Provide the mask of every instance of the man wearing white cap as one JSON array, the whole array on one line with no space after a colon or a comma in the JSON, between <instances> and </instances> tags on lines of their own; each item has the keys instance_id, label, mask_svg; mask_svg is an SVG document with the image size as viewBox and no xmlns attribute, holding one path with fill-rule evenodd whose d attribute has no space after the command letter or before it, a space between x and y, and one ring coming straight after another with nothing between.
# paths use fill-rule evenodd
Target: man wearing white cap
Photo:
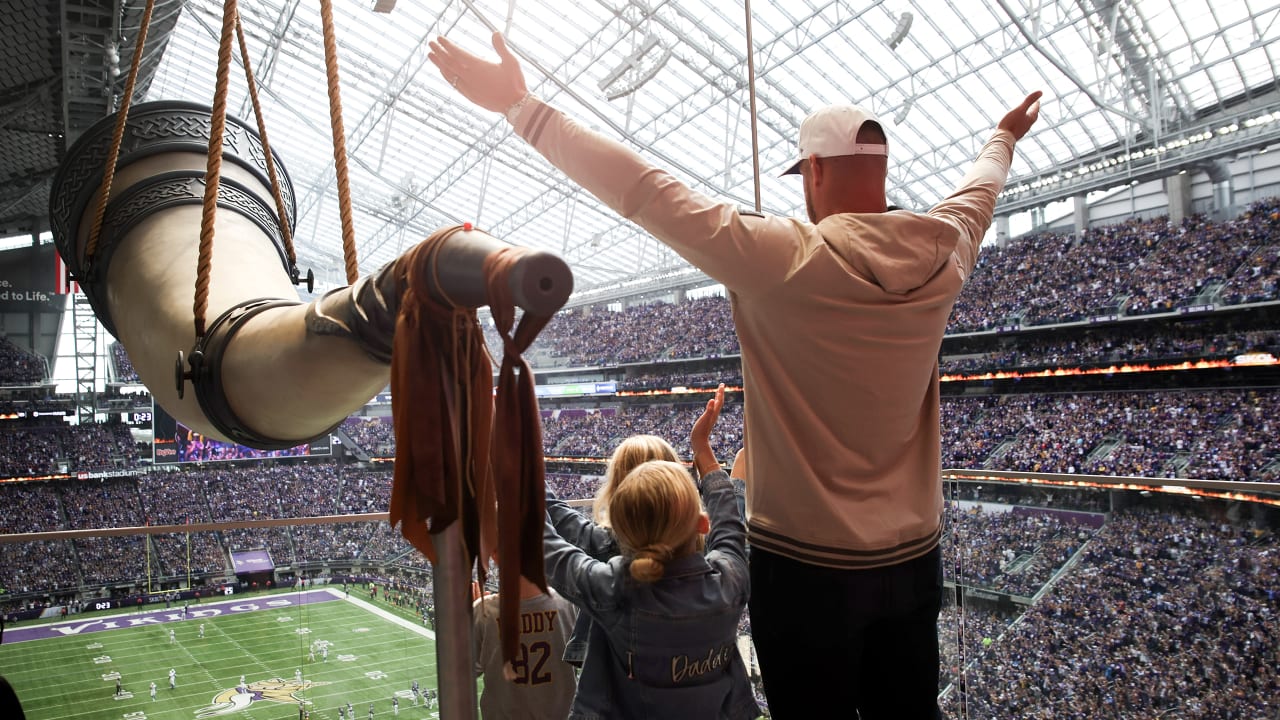
<instances>
[{"instance_id":1,"label":"man wearing white cap","mask_svg":"<svg viewBox=\"0 0 1280 720\"><path fill-rule=\"evenodd\" d=\"M801 174L810 222L751 213L701 195L627 148L575 122L526 91L522 70L500 34L493 35L500 63L488 62L441 38L431 44L430 58L459 93L483 108L504 113L518 134L566 175L623 216L639 225L730 290L745 383L752 630L771 714L778 719L811 717L815 697L867 720L882 718L936 718L939 664L937 630L942 590L938 352L952 306L973 267L1011 163L1014 145L1038 118L1040 92L1033 93L1004 117L953 194L923 214L888 208L885 193L889 144L878 118L860 107L834 106L817 110L801 124L797 161L786 172Z\"/></svg>"}]
</instances>

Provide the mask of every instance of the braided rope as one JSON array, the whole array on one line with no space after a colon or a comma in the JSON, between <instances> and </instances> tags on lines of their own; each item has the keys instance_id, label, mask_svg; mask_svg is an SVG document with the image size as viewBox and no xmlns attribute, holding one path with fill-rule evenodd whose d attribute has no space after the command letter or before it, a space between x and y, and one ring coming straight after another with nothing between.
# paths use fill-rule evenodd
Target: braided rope
<instances>
[{"instance_id":1,"label":"braided rope","mask_svg":"<svg viewBox=\"0 0 1280 720\"><path fill-rule=\"evenodd\" d=\"M346 155L345 136L342 119L336 39L334 31L331 0L320 0L323 29L327 84L330 104L330 114L341 223L346 276L349 284L354 283L359 277L358 263L355 244Z\"/></svg>"},{"instance_id":2,"label":"braided rope","mask_svg":"<svg viewBox=\"0 0 1280 720\"><path fill-rule=\"evenodd\" d=\"M235 26L249 93L255 115L264 153L270 181L272 195L275 202L284 243L288 259L291 265L296 263L296 256L292 239L292 231L285 208L283 196L269 142L256 84L251 67L245 35L238 13L235 19Z\"/></svg>"},{"instance_id":3,"label":"braided rope","mask_svg":"<svg viewBox=\"0 0 1280 720\"><path fill-rule=\"evenodd\" d=\"M224 0L222 33L220 40L215 90L208 147L206 181L202 206L200 241L194 304L195 327L196 335L201 338L205 335L205 321L211 272L214 228L222 158L222 147L225 125L229 71L232 48L232 39L238 14L237 0Z\"/></svg>"},{"instance_id":4,"label":"braided rope","mask_svg":"<svg viewBox=\"0 0 1280 720\"><path fill-rule=\"evenodd\" d=\"M110 194L128 115L154 6L156 0L147 0L134 50L134 54L117 120L101 186L98 201L86 246L86 263L90 265L96 253L107 204Z\"/></svg>"}]
</instances>

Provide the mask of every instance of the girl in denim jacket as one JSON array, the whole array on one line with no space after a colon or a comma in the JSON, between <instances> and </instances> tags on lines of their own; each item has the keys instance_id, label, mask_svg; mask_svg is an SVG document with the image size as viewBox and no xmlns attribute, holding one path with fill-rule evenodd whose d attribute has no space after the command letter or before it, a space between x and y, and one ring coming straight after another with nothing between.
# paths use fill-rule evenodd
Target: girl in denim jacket
<instances>
[{"instance_id":1,"label":"girl in denim jacket","mask_svg":"<svg viewBox=\"0 0 1280 720\"><path fill-rule=\"evenodd\" d=\"M615 485L606 510L622 555L601 562L562 538L548 522L544 537L547 574L552 586L595 621L569 719L637 718L749 720L759 715L740 654L736 650L736 627L749 596L744 524L735 501L732 486L710 450L709 434L724 400L720 390L694 428L695 465L702 476L696 483L680 463L659 460L642 463Z\"/></svg>"},{"instance_id":2,"label":"girl in denim jacket","mask_svg":"<svg viewBox=\"0 0 1280 720\"><path fill-rule=\"evenodd\" d=\"M649 460L679 461L679 455L665 439L654 435L643 434L628 437L617 446L609 459L604 478L593 504L593 518L589 519L576 509L561 499L548 487L546 491L546 511L558 535L603 563L620 554L619 546L608 521L607 508L615 487L632 469ZM563 657L564 661L581 669L586 654L592 623L591 617L584 613L578 615L571 638L566 645Z\"/></svg>"}]
</instances>

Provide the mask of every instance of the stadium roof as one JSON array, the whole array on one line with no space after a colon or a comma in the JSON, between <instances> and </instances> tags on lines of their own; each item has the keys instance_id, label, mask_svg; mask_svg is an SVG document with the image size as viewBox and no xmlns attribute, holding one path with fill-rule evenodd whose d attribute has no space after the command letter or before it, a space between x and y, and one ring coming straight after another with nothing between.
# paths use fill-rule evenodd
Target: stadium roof
<instances>
[{"instance_id":1,"label":"stadium roof","mask_svg":"<svg viewBox=\"0 0 1280 720\"><path fill-rule=\"evenodd\" d=\"M628 142L702 191L751 207L755 195L745 13L741 4L710 0L507 0L380 0L393 10L380 14L368 1L334 3L342 76L342 94L362 273L375 269L438 227L468 220L506 240L557 252L571 264L580 290L687 266L673 253L572 185L516 137L502 118L466 104L427 61L427 41L442 34L470 49L489 52L490 28L503 29L523 62L531 90L588 124ZM1034 88L1046 91L1042 120L1018 148L1011 186L1145 143L1151 145L1236 116L1280 128L1277 76L1280 3L1270 0L965 0L755 0L751 5L762 202L767 211L803 216L800 182L777 175L793 158L799 121L822 103L851 101L869 106L884 119L891 141L891 200L905 207L926 208L949 192L1002 113ZM261 85L270 136L298 189L300 262L331 282L342 283L341 241L331 154L319 4L297 0L257 0L239 3L255 72ZM158 0L165 37L149 40L145 98L212 101L222 2L215 0ZM134 34L141 0L123 0L121 56ZM243 75L232 74L230 112L250 119ZM6 202L0 193L0 227Z\"/></svg>"}]
</instances>

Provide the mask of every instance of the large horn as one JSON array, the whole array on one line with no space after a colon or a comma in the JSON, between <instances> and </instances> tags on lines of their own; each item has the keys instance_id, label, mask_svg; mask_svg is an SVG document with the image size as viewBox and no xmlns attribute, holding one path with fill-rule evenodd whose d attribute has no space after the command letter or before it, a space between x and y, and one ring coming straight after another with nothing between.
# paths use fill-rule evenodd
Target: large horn
<instances>
[{"instance_id":1,"label":"large horn","mask_svg":"<svg viewBox=\"0 0 1280 720\"><path fill-rule=\"evenodd\" d=\"M106 329L122 342L140 377L161 407L188 427L206 435L268 450L296 445L324 435L387 385L392 336L401 295L393 262L374 275L333 291L311 304L302 304L294 286L299 272L287 257L266 171L265 153L257 133L241 121L227 117L207 313L209 330L197 343L192 312L211 114L208 107L185 102L165 101L135 105L129 115L96 252L88 258L87 243L115 123L113 115L92 126L69 150L55 178L49 213L57 248ZM456 232L437 254L439 286L432 293L470 307L486 304L481 266L486 255L506 244L480 231ZM518 306L549 315L564 303L572 289L572 275L560 257L530 251L511 275L511 290ZM281 160L275 158L289 224L296 220L292 186ZM175 379L175 362L180 351L185 357Z\"/></svg>"}]
</instances>

